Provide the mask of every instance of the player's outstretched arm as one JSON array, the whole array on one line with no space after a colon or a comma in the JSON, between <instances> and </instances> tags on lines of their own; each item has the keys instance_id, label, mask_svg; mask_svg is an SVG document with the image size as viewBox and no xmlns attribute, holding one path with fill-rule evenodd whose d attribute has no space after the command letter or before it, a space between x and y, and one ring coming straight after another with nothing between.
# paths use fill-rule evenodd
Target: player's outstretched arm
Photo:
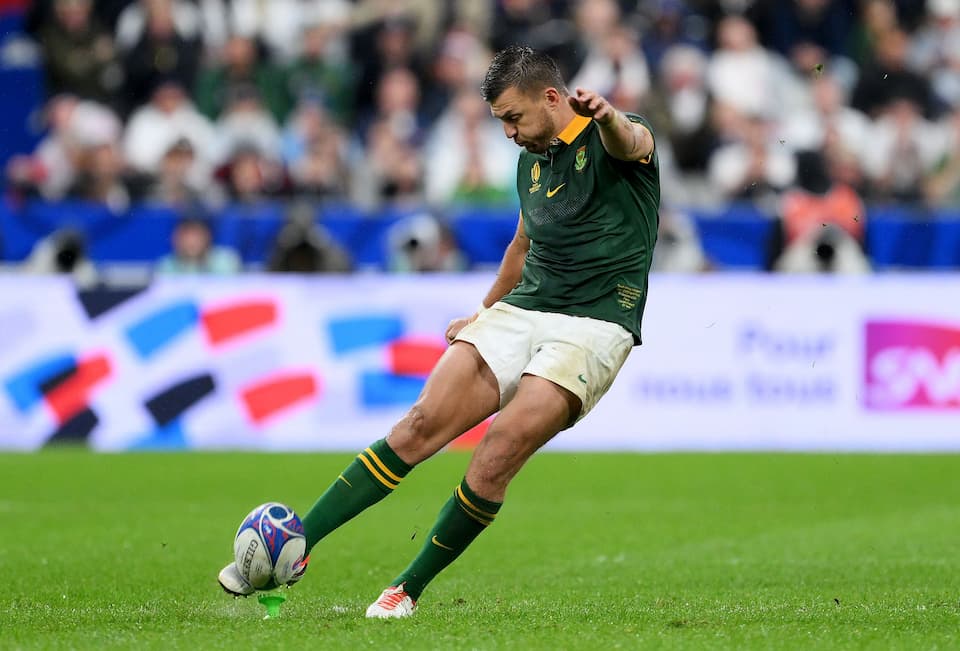
<instances>
[{"instance_id":1,"label":"player's outstretched arm","mask_svg":"<svg viewBox=\"0 0 960 651\"><path fill-rule=\"evenodd\" d=\"M530 241L524 232L522 214L521 215L515 235L505 251L495 282L482 302L483 308L491 306L515 287L520 280L526 255L530 247ZM446 339L450 344L462 328L476 319L479 312L470 316L451 321L446 331Z\"/></svg>"},{"instance_id":2,"label":"player's outstretched arm","mask_svg":"<svg viewBox=\"0 0 960 651\"><path fill-rule=\"evenodd\" d=\"M607 152L616 159L627 161L636 161L647 160L654 150L654 140L649 130L641 124L630 121L626 116L611 105L604 97L593 91L577 88L575 93L568 98L569 104L577 114L591 118L599 125L602 143Z\"/></svg>"}]
</instances>

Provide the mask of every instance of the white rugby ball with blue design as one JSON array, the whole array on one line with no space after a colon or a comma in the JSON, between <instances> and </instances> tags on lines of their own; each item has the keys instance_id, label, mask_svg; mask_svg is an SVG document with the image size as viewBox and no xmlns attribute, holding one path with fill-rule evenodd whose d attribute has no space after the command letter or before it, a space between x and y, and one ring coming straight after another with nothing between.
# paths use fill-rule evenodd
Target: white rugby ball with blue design
<instances>
[{"instance_id":1,"label":"white rugby ball with blue design","mask_svg":"<svg viewBox=\"0 0 960 651\"><path fill-rule=\"evenodd\" d=\"M294 565L304 556L306 544L303 527L299 517L290 507L278 502L268 502L257 507L243 520L236 534L234 546L235 562L240 573L256 590L270 590L291 580L295 571Z\"/></svg>"}]
</instances>

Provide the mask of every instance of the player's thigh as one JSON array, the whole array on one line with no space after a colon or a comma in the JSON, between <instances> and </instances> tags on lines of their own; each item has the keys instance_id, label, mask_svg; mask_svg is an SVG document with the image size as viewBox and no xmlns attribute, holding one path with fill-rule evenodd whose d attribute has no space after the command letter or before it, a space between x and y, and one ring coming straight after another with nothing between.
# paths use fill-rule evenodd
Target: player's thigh
<instances>
[{"instance_id":1,"label":"player's thigh","mask_svg":"<svg viewBox=\"0 0 960 651\"><path fill-rule=\"evenodd\" d=\"M400 457L409 463L416 463L431 455L465 431L482 422L499 408L500 394L496 378L475 348L469 343L457 341L446 350L431 373L418 399L403 418L393 428L388 438L390 444Z\"/></svg>"},{"instance_id":2,"label":"player's thigh","mask_svg":"<svg viewBox=\"0 0 960 651\"><path fill-rule=\"evenodd\" d=\"M467 483L483 497L496 500L501 499L507 483L520 469L529 457L575 419L581 408L580 399L570 391L544 378L532 375L525 375L521 378L515 397L497 416L475 450L467 472Z\"/></svg>"}]
</instances>

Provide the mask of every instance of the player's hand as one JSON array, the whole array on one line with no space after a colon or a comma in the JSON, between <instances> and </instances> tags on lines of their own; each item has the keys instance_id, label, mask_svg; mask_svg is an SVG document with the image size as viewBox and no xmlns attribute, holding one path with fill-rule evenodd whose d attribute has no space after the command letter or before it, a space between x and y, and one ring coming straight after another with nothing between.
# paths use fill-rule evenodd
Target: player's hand
<instances>
[{"instance_id":1,"label":"player's hand","mask_svg":"<svg viewBox=\"0 0 960 651\"><path fill-rule=\"evenodd\" d=\"M568 96L568 101L572 109L579 115L591 118L595 121L603 125L611 124L616 117L616 109L603 97L599 94L593 91L577 88L574 94Z\"/></svg>"},{"instance_id":2,"label":"player's hand","mask_svg":"<svg viewBox=\"0 0 960 651\"><path fill-rule=\"evenodd\" d=\"M450 322L446 330L445 337L448 344L452 344L457 335L463 327L476 320L478 314L474 313L472 316L455 319Z\"/></svg>"}]
</instances>

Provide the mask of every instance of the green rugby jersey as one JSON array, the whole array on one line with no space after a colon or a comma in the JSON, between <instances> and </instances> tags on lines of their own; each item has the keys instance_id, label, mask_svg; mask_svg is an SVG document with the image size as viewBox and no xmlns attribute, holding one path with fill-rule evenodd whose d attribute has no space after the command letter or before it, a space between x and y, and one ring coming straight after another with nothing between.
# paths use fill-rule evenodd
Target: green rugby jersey
<instances>
[{"instance_id":1,"label":"green rugby jersey","mask_svg":"<svg viewBox=\"0 0 960 651\"><path fill-rule=\"evenodd\" d=\"M601 141L598 125L591 119L577 115L565 128L543 156L523 150L519 158L517 181L524 231L531 241L519 284L501 300L521 308L595 318L621 325L634 335L635 343L639 344L642 316L647 297L649 271L658 230L660 193L656 149L646 161L620 161L607 154ZM627 113L628 118L652 130L644 118Z\"/></svg>"}]
</instances>

